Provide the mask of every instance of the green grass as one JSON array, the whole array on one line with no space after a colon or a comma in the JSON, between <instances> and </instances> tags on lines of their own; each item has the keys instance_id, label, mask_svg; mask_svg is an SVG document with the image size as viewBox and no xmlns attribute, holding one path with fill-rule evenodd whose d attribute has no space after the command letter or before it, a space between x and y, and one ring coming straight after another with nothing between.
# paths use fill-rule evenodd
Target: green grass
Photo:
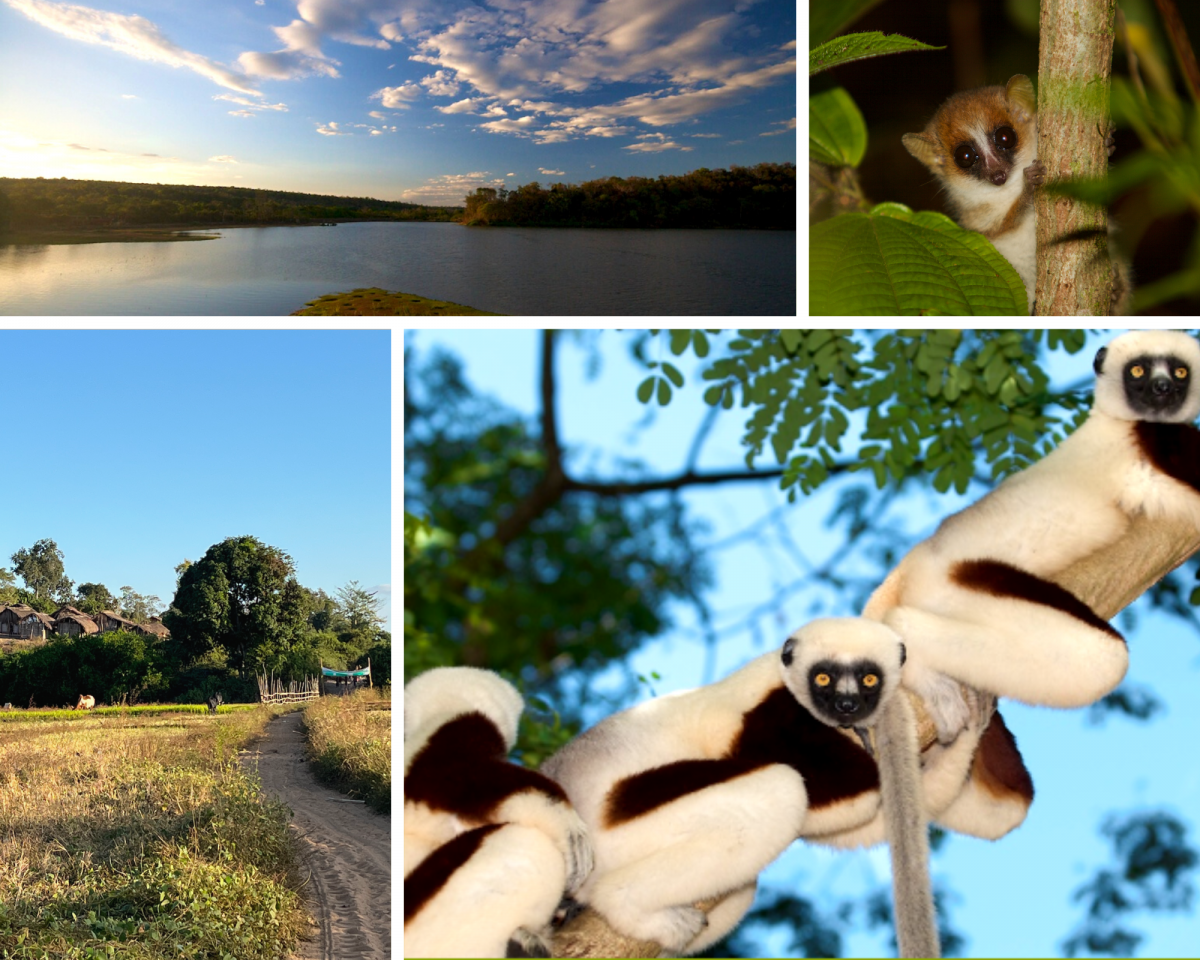
<instances>
[{"instance_id":1,"label":"green grass","mask_svg":"<svg viewBox=\"0 0 1200 960\"><path fill-rule=\"evenodd\" d=\"M106 242L150 242L197 241L217 238L218 234L179 233L185 229L201 230L206 228L152 227L106 228L63 230L16 230L0 235L0 244L26 244L47 245L101 243Z\"/></svg>"},{"instance_id":2,"label":"green grass","mask_svg":"<svg viewBox=\"0 0 1200 960\"><path fill-rule=\"evenodd\" d=\"M209 960L276 960L290 952L307 921L298 893L299 879L294 850L287 832L288 808L261 795L255 778L241 771L236 750L282 710L262 707L213 719L194 716L86 716L81 722L8 724L0 741L0 957L16 960L87 960L104 957L150 960L185 957Z\"/></svg>"},{"instance_id":3,"label":"green grass","mask_svg":"<svg viewBox=\"0 0 1200 960\"><path fill-rule=\"evenodd\" d=\"M305 710L304 718L313 770L318 777L350 795L364 800L380 813L391 814L391 725L390 694L376 689L358 691L346 697L328 696L309 704Z\"/></svg>"},{"instance_id":4,"label":"green grass","mask_svg":"<svg viewBox=\"0 0 1200 960\"><path fill-rule=\"evenodd\" d=\"M91 716L107 717L146 716L181 714L209 714L209 706L201 704L146 704L148 705L98 707L88 711L63 708L49 708L0 710L0 724L53 721L79 721ZM258 709L258 704L222 704L218 709L218 714Z\"/></svg>"},{"instance_id":5,"label":"green grass","mask_svg":"<svg viewBox=\"0 0 1200 960\"><path fill-rule=\"evenodd\" d=\"M439 301L401 292L389 292L380 288L359 288L349 292L328 294L308 302L306 308L291 314L295 316L442 316L465 315L496 316L500 315L445 301Z\"/></svg>"}]
</instances>

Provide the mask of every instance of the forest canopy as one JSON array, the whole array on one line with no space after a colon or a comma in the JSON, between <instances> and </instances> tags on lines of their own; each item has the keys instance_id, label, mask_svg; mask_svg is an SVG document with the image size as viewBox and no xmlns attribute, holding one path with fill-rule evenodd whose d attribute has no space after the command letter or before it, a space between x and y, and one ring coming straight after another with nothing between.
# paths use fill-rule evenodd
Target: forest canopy
<instances>
[{"instance_id":1,"label":"forest canopy","mask_svg":"<svg viewBox=\"0 0 1200 960\"><path fill-rule=\"evenodd\" d=\"M463 212L460 207L429 207L415 204L358 197L340 197L248 188L134 183L86 180L0 177L0 231L56 230L134 225L294 224L336 220L456 220Z\"/></svg>"},{"instance_id":2,"label":"forest canopy","mask_svg":"<svg viewBox=\"0 0 1200 960\"><path fill-rule=\"evenodd\" d=\"M545 190L537 181L512 189L480 188L466 197L463 222L469 225L713 228L796 229L795 164L763 163L750 167L731 166L728 170L701 168L682 175L659 176L655 179L610 177L572 185L557 183Z\"/></svg>"}]
</instances>

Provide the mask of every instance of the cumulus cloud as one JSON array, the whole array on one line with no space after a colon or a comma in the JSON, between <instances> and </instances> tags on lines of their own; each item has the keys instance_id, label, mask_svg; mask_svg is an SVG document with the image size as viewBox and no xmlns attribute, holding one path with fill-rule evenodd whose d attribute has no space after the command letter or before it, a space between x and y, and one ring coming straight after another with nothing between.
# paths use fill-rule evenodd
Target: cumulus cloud
<instances>
[{"instance_id":1,"label":"cumulus cloud","mask_svg":"<svg viewBox=\"0 0 1200 960\"><path fill-rule=\"evenodd\" d=\"M541 174L545 175L549 175L560 176L565 175L565 171L559 170L553 170L540 167L538 169Z\"/></svg>"},{"instance_id":2,"label":"cumulus cloud","mask_svg":"<svg viewBox=\"0 0 1200 960\"><path fill-rule=\"evenodd\" d=\"M99 45L142 60L191 70L219 85L252 96L259 96L258 92L245 76L214 60L184 49L166 37L154 23L142 16L118 14L78 5L47 0L2 0L7 4L39 24L77 41Z\"/></svg>"},{"instance_id":3,"label":"cumulus cloud","mask_svg":"<svg viewBox=\"0 0 1200 960\"><path fill-rule=\"evenodd\" d=\"M317 126L316 132L325 136L349 136L353 134L338 129L338 123L332 121L326 124Z\"/></svg>"},{"instance_id":4,"label":"cumulus cloud","mask_svg":"<svg viewBox=\"0 0 1200 960\"><path fill-rule=\"evenodd\" d=\"M408 109L411 102L421 97L421 89L417 84L407 80L405 83L399 86L383 88L370 95L370 99L380 99L384 108L395 109Z\"/></svg>"},{"instance_id":5,"label":"cumulus cloud","mask_svg":"<svg viewBox=\"0 0 1200 960\"><path fill-rule=\"evenodd\" d=\"M220 155L218 156L209 157L209 162L235 164L239 162L232 156L226 155Z\"/></svg>"},{"instance_id":6,"label":"cumulus cloud","mask_svg":"<svg viewBox=\"0 0 1200 960\"><path fill-rule=\"evenodd\" d=\"M686 152L694 150L689 146L684 146L668 139L664 134L658 133L640 135L638 139L642 142L628 145L623 148L632 152L652 153L675 149Z\"/></svg>"},{"instance_id":7,"label":"cumulus cloud","mask_svg":"<svg viewBox=\"0 0 1200 960\"><path fill-rule=\"evenodd\" d=\"M504 178L492 177L488 171L480 171L463 174L448 174L428 179L422 186L404 191L399 198L403 201L433 205L462 205L466 196L481 187L497 188L504 185Z\"/></svg>"},{"instance_id":8,"label":"cumulus cloud","mask_svg":"<svg viewBox=\"0 0 1200 960\"><path fill-rule=\"evenodd\" d=\"M453 76L448 70L439 70L432 74L420 79L420 84L425 87L431 95L448 97L457 94L460 88L460 84L454 80Z\"/></svg>"}]
</instances>

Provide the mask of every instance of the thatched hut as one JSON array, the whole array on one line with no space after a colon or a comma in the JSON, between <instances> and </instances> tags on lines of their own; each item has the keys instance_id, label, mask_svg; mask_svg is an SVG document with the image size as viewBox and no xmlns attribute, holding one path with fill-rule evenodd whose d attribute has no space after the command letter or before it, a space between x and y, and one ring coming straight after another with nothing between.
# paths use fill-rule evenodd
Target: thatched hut
<instances>
[{"instance_id":1,"label":"thatched hut","mask_svg":"<svg viewBox=\"0 0 1200 960\"><path fill-rule=\"evenodd\" d=\"M136 627L135 623L112 611L102 610L93 618L101 632L111 632L121 630L134 631Z\"/></svg>"},{"instance_id":2,"label":"thatched hut","mask_svg":"<svg viewBox=\"0 0 1200 960\"><path fill-rule=\"evenodd\" d=\"M78 611L66 612L67 607L55 614L53 623L55 632L65 635L74 636L91 635L100 632L99 628L92 618Z\"/></svg>"},{"instance_id":3,"label":"thatched hut","mask_svg":"<svg viewBox=\"0 0 1200 960\"><path fill-rule=\"evenodd\" d=\"M134 627L134 631L159 639L168 639L170 636L170 630L164 625L159 617L151 617L149 620Z\"/></svg>"}]
</instances>

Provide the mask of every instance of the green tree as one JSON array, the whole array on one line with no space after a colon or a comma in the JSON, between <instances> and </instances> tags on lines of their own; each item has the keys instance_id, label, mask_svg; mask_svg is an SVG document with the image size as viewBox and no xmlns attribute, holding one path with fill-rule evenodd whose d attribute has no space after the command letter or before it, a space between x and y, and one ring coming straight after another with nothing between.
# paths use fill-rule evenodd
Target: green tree
<instances>
[{"instance_id":1,"label":"green tree","mask_svg":"<svg viewBox=\"0 0 1200 960\"><path fill-rule=\"evenodd\" d=\"M95 583L86 583L78 586L76 590L76 606L82 611L91 615L95 615L104 610L118 611L118 601L108 590L104 585Z\"/></svg>"},{"instance_id":2,"label":"green tree","mask_svg":"<svg viewBox=\"0 0 1200 960\"><path fill-rule=\"evenodd\" d=\"M129 586L122 586L119 604L121 615L134 623L143 623L152 617L158 615L161 609L161 600L155 595L142 595L136 592Z\"/></svg>"},{"instance_id":3,"label":"green tree","mask_svg":"<svg viewBox=\"0 0 1200 960\"><path fill-rule=\"evenodd\" d=\"M69 602L72 598L73 581L65 576L63 559L64 555L53 539L38 540L31 548L18 549L11 557L16 575L20 576L30 591L39 599L54 599L64 603Z\"/></svg>"},{"instance_id":4,"label":"green tree","mask_svg":"<svg viewBox=\"0 0 1200 960\"><path fill-rule=\"evenodd\" d=\"M174 648L186 658L194 659L210 651L224 651L230 666L244 677L284 657L306 627L303 617L298 617L300 589L294 578L294 565L289 555L250 536L232 537L210 547L202 558L184 569L171 607L162 619L171 632Z\"/></svg>"},{"instance_id":5,"label":"green tree","mask_svg":"<svg viewBox=\"0 0 1200 960\"><path fill-rule=\"evenodd\" d=\"M0 605L14 604L18 602L19 598L18 588L15 585L16 580L14 574L6 568L0 567Z\"/></svg>"}]
</instances>

